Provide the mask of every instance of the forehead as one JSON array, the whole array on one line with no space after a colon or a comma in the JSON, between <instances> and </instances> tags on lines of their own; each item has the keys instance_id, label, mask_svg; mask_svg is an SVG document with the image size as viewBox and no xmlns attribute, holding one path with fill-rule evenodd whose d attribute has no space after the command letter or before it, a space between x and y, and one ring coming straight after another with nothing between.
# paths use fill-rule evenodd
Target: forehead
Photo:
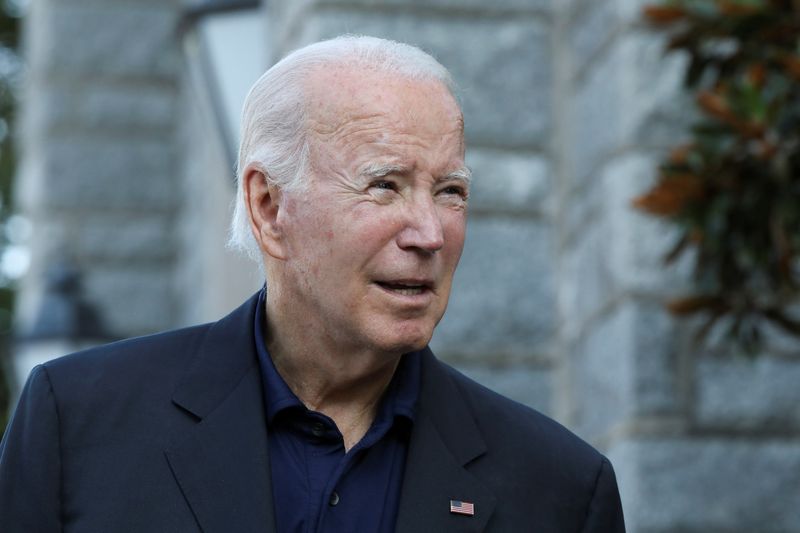
<instances>
[{"instance_id":1,"label":"forehead","mask_svg":"<svg viewBox=\"0 0 800 533\"><path fill-rule=\"evenodd\" d=\"M381 137L391 133L410 134L416 137L433 140L446 136L456 136L463 143L463 118L459 107L445 85L437 80L416 80L401 75L385 73L378 70L348 66L329 66L318 70L310 77L307 85L308 97L308 114L311 132L327 141L356 132L362 135Z\"/></svg>"}]
</instances>

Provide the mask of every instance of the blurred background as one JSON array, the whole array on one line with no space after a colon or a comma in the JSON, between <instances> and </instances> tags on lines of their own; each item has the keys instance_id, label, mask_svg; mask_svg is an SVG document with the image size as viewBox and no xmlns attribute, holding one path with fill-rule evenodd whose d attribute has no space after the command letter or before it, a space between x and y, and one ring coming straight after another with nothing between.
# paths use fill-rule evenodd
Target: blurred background
<instances>
[{"instance_id":1,"label":"blurred background","mask_svg":"<svg viewBox=\"0 0 800 533\"><path fill-rule=\"evenodd\" d=\"M685 53L665 53L667 33L644 20L641 0L206 0L4 0L0 30L0 323L2 367L0 402L11 406L32 365L91 344L217 319L235 307L263 284L256 267L224 248L233 192L240 105L251 83L272 63L298 46L343 33L363 33L405 41L429 51L450 69L462 90L469 163L475 175L467 242L448 311L432 343L437 354L487 386L552 416L608 454L616 469L630 532L800 532L800 341L768 329L759 343L697 341L697 317L677 318L663 304L695 288L692 250L665 266L664 258L687 227L632 207L663 177L659 167L674 147L691 139L690 127L702 113L683 81L694 61ZM765 2L697 0L693 4L757 6ZM662 22L679 18L680 13L661 13Z\"/></svg>"}]
</instances>

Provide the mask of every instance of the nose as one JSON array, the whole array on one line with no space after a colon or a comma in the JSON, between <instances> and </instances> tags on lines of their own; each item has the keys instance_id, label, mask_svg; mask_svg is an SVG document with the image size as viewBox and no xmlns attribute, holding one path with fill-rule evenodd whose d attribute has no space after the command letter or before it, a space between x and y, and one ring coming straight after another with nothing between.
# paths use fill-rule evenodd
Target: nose
<instances>
[{"instance_id":1,"label":"nose","mask_svg":"<svg viewBox=\"0 0 800 533\"><path fill-rule=\"evenodd\" d=\"M433 198L426 194L415 198L407 204L403 229L399 233L397 240L400 247L404 249L414 249L429 253L433 253L441 249L444 244L444 235L441 217Z\"/></svg>"}]
</instances>

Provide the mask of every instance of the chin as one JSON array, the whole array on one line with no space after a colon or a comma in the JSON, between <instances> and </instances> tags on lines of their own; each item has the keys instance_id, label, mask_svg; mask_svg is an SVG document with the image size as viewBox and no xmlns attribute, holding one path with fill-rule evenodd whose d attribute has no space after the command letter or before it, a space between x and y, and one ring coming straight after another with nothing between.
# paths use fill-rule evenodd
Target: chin
<instances>
[{"instance_id":1,"label":"chin","mask_svg":"<svg viewBox=\"0 0 800 533\"><path fill-rule=\"evenodd\" d=\"M435 326L438 322L438 314L429 313L424 316L406 317L400 317L389 315L374 317L372 321L365 324L359 336L366 345L370 345L377 351L386 353L399 354L421 350L427 346L433 335Z\"/></svg>"},{"instance_id":2,"label":"chin","mask_svg":"<svg viewBox=\"0 0 800 533\"><path fill-rule=\"evenodd\" d=\"M384 339L383 345L385 346L385 351L397 353L406 353L420 350L427 346L432 336L432 329L428 330L412 332L407 331L388 339Z\"/></svg>"}]
</instances>

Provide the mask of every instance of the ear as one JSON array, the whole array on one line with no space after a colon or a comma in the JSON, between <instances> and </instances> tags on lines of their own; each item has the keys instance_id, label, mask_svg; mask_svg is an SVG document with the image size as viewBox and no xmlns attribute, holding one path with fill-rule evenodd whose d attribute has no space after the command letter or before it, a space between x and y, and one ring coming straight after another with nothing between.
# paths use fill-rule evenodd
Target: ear
<instances>
[{"instance_id":1,"label":"ear","mask_svg":"<svg viewBox=\"0 0 800 533\"><path fill-rule=\"evenodd\" d=\"M282 194L280 189L269 182L265 173L262 169L254 165L250 165L245 170L243 177L244 200L247 207L251 230L263 253L278 259L285 259L285 244L282 231L279 222L279 213L281 209Z\"/></svg>"}]
</instances>

